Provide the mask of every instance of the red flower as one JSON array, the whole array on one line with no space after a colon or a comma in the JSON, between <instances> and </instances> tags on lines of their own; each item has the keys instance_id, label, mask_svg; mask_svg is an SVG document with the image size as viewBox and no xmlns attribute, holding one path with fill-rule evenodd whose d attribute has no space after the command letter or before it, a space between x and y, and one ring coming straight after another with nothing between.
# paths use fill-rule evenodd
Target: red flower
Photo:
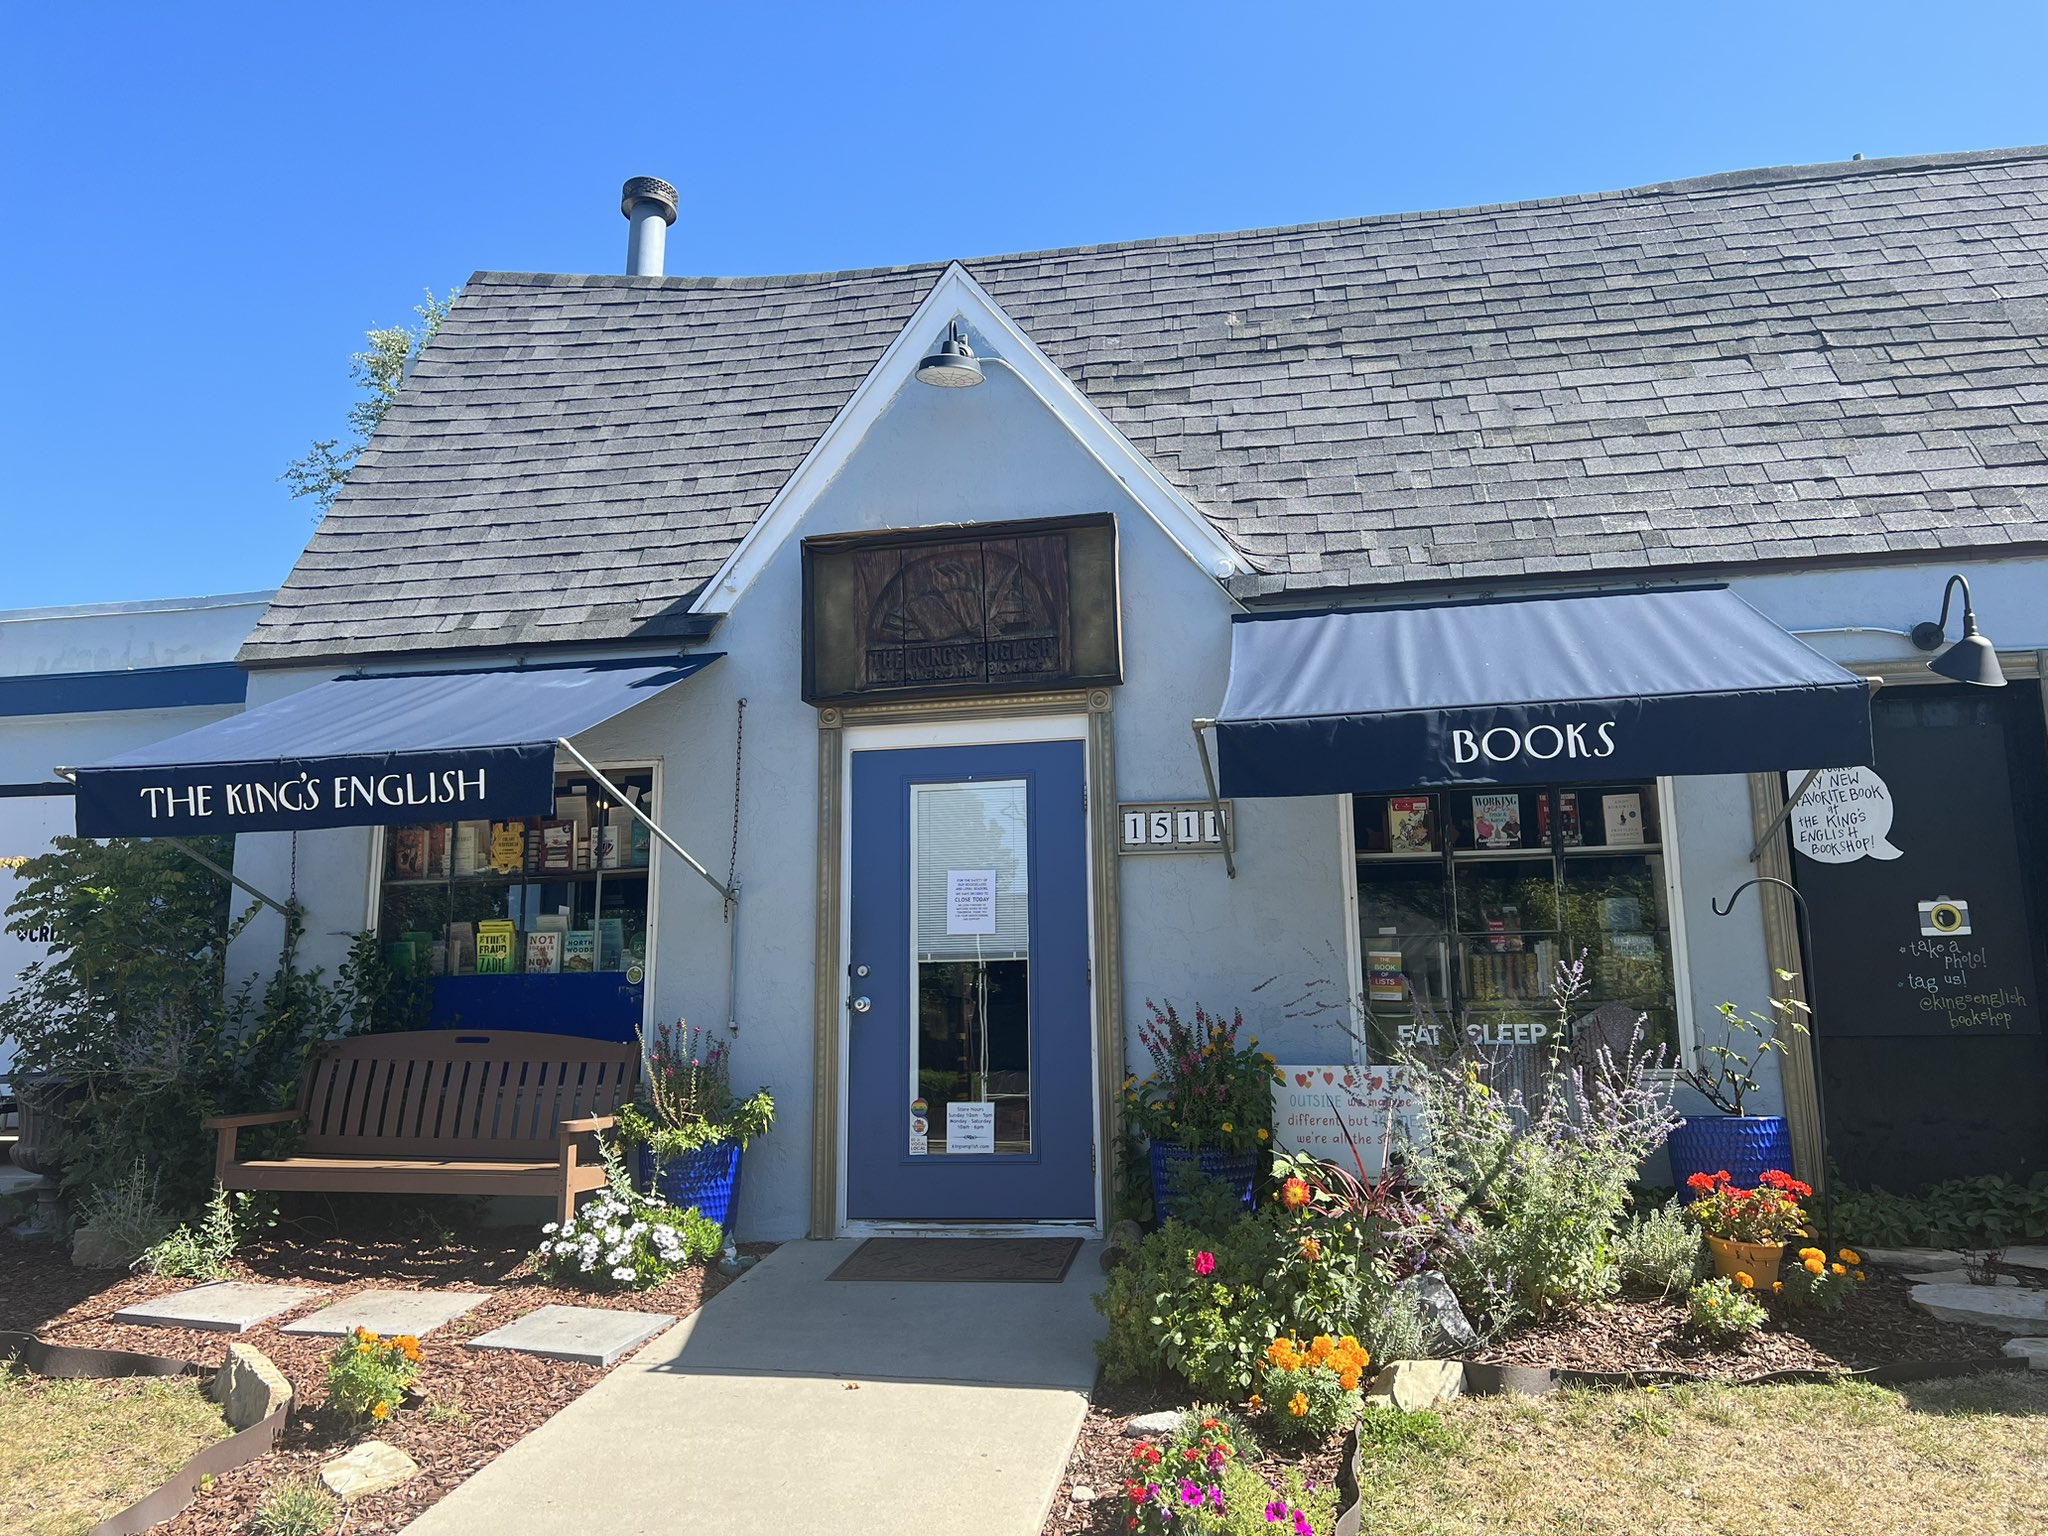
<instances>
[{"instance_id":1,"label":"red flower","mask_svg":"<svg viewBox=\"0 0 2048 1536\"><path fill-rule=\"evenodd\" d=\"M1194 1272L1199 1276L1206 1277L1212 1274L1216 1267L1216 1260L1214 1254L1208 1251L1201 1251L1194 1256L1193 1263Z\"/></svg>"}]
</instances>

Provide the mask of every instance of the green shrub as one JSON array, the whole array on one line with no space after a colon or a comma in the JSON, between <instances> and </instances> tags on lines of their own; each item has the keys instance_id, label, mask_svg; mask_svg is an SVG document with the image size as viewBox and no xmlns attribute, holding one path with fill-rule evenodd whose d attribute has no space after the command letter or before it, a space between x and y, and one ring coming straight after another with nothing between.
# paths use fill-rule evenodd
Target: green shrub
<instances>
[{"instance_id":1,"label":"green shrub","mask_svg":"<svg viewBox=\"0 0 2048 1536\"><path fill-rule=\"evenodd\" d=\"M158 1203L159 1181L138 1158L122 1177L91 1191L81 1203L78 1224L111 1244L128 1263L144 1256L178 1224Z\"/></svg>"},{"instance_id":2,"label":"green shrub","mask_svg":"<svg viewBox=\"0 0 2048 1536\"><path fill-rule=\"evenodd\" d=\"M140 1266L160 1277L211 1280L224 1277L238 1248L254 1232L276 1224L271 1198L244 1191L231 1195L217 1184L204 1210L194 1222L180 1226L152 1246L142 1255Z\"/></svg>"},{"instance_id":3,"label":"green shrub","mask_svg":"<svg viewBox=\"0 0 2048 1536\"><path fill-rule=\"evenodd\" d=\"M1917 1196L1896 1195L1882 1189L1832 1191L1821 1215L1826 1228L1837 1241L1896 1247L1988 1248L2048 1235L2048 1170L2023 1182L2001 1175L1982 1175L1938 1183Z\"/></svg>"},{"instance_id":4,"label":"green shrub","mask_svg":"<svg viewBox=\"0 0 2048 1536\"><path fill-rule=\"evenodd\" d=\"M417 1380L422 1353L418 1340L408 1334L387 1338L361 1328L353 1328L329 1356L327 1372L327 1400L329 1407L351 1420L386 1421L403 1402L406 1393Z\"/></svg>"},{"instance_id":5,"label":"green shrub","mask_svg":"<svg viewBox=\"0 0 2048 1536\"><path fill-rule=\"evenodd\" d=\"M1434 1352L1435 1330L1413 1292L1396 1288L1387 1293L1377 1314L1364 1320L1362 1338L1371 1357L1384 1364L1396 1361L1430 1358Z\"/></svg>"},{"instance_id":6,"label":"green shrub","mask_svg":"<svg viewBox=\"0 0 2048 1536\"><path fill-rule=\"evenodd\" d=\"M1612 1250L1623 1281L1639 1289L1665 1296L1689 1289L1697 1275L1702 1246L1699 1227L1690 1220L1681 1201L1673 1199L1650 1209L1619 1229Z\"/></svg>"},{"instance_id":7,"label":"green shrub","mask_svg":"<svg viewBox=\"0 0 2048 1536\"><path fill-rule=\"evenodd\" d=\"M289 1480L268 1490L260 1500L251 1522L255 1536L323 1536L332 1529L340 1515L341 1503L316 1479L308 1477Z\"/></svg>"},{"instance_id":8,"label":"green shrub","mask_svg":"<svg viewBox=\"0 0 2048 1536\"><path fill-rule=\"evenodd\" d=\"M1265 1345L1294 1325L1287 1292L1267 1282L1280 1266L1282 1239L1268 1220L1246 1216L1219 1233L1207 1234L1177 1219L1147 1237L1125 1265L1113 1271L1094 1302L1109 1324L1098 1350L1107 1377L1114 1382L1181 1378L1199 1395L1232 1400L1250 1391Z\"/></svg>"},{"instance_id":9,"label":"green shrub","mask_svg":"<svg viewBox=\"0 0 2048 1536\"><path fill-rule=\"evenodd\" d=\"M1688 1295L1690 1321L1699 1332L1718 1343L1735 1343L1757 1332L1766 1319L1765 1309L1744 1289L1726 1278L1710 1278L1695 1284Z\"/></svg>"},{"instance_id":10,"label":"green shrub","mask_svg":"<svg viewBox=\"0 0 2048 1536\"><path fill-rule=\"evenodd\" d=\"M6 912L8 930L18 934L49 926L59 936L43 959L31 963L0 1007L0 1036L15 1040L17 1077L49 1076L76 1091L57 1150L67 1192L92 1192L119 1184L139 1158L160 1177L159 1201L175 1216L196 1212L207 1195L216 1137L201 1124L210 1115L278 1109L290 1104L308 1048L348 1030L407 1026L419 1017L425 990L394 980L373 935L362 935L333 983L295 962L300 923L289 922L277 970L265 984L229 985L227 950L257 909L235 911L228 882L166 842L58 838L51 852L22 863L17 894ZM232 839L196 839L193 846L223 865L232 861Z\"/></svg>"}]
</instances>

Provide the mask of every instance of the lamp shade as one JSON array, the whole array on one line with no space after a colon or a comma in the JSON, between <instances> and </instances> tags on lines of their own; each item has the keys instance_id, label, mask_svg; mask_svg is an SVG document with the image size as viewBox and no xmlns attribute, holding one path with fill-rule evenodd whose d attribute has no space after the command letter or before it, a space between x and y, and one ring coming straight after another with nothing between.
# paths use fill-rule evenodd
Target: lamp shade
<instances>
[{"instance_id":1,"label":"lamp shade","mask_svg":"<svg viewBox=\"0 0 2048 1536\"><path fill-rule=\"evenodd\" d=\"M971 347L954 326L947 337L919 362L914 376L922 383L947 388L973 387L983 382L981 363L974 355Z\"/></svg>"},{"instance_id":2,"label":"lamp shade","mask_svg":"<svg viewBox=\"0 0 2048 1536\"><path fill-rule=\"evenodd\" d=\"M1959 682L1990 687L2002 687L2007 683L1993 645L1972 627L1958 641L1928 663L1929 669L1939 675Z\"/></svg>"}]
</instances>

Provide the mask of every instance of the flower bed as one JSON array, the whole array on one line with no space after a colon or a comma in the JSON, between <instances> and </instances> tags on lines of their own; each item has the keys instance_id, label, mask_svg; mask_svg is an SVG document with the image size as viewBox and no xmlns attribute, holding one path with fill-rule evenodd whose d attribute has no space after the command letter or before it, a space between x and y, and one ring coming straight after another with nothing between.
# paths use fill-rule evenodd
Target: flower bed
<instances>
[{"instance_id":1,"label":"flower bed","mask_svg":"<svg viewBox=\"0 0 2048 1536\"><path fill-rule=\"evenodd\" d=\"M608 1374L605 1370L505 1351L464 1349L461 1342L547 1304L620 1307L688 1315L728 1282L715 1268L685 1268L650 1290L605 1295L544 1284L528 1262L534 1233L521 1228L476 1230L429 1240L398 1233L300 1240L287 1230L246 1249L235 1265L237 1278L316 1286L329 1302L363 1289L412 1286L491 1291L488 1301L421 1339L415 1391L420 1401L380 1420L351 1420L327 1410L328 1370L336 1339L279 1332L294 1312L234 1337L263 1351L289 1378L299 1397L277 1452L217 1479L192 1506L158 1529L159 1536L244 1536L263 1493L292 1479L314 1476L319 1465L355 1441L373 1435L402 1449L420 1465L421 1475L393 1490L354 1501L349 1518L349 1536L397 1530ZM0 1327L33 1331L49 1341L188 1358L211 1367L223 1361L231 1335L115 1324L111 1314L138 1301L189 1288L190 1282L76 1270L56 1245L0 1238Z\"/></svg>"}]
</instances>

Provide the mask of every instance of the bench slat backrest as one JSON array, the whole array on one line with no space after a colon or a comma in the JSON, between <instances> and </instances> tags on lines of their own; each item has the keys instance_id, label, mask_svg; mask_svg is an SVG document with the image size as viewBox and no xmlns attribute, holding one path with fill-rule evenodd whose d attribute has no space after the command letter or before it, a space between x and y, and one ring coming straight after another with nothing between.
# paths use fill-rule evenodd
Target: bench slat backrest
<instances>
[{"instance_id":1,"label":"bench slat backrest","mask_svg":"<svg viewBox=\"0 0 2048 1536\"><path fill-rule=\"evenodd\" d=\"M300 1084L306 1153L317 1156L414 1156L528 1161L555 1157L557 1125L564 1120L610 1115L631 1098L638 1081L638 1046L532 1032L420 1031L356 1036L332 1043L313 1059Z\"/></svg>"}]
</instances>

